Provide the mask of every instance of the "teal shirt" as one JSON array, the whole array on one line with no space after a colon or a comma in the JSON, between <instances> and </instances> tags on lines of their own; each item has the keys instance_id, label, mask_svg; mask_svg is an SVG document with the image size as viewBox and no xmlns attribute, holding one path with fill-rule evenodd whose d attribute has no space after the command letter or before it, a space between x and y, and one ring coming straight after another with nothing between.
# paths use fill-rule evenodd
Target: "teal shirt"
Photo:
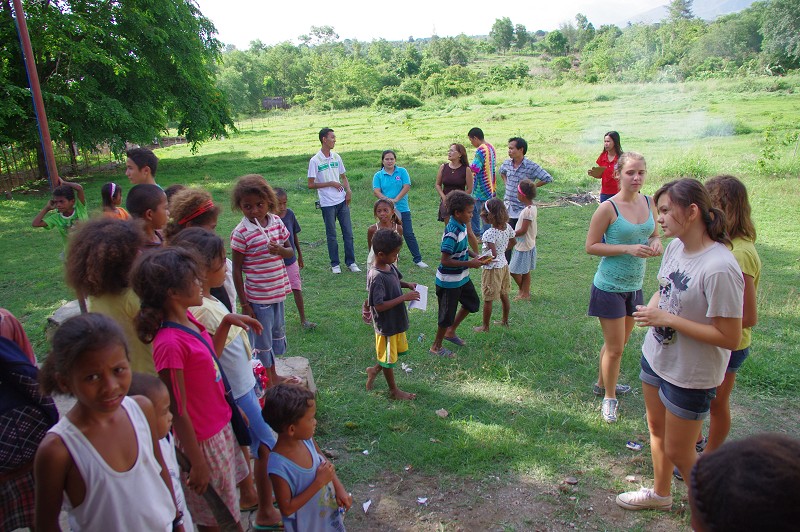
<instances>
[{"instance_id":1,"label":"teal shirt","mask_svg":"<svg viewBox=\"0 0 800 532\"><path fill-rule=\"evenodd\" d=\"M395 167L394 172L390 175L383 168L374 175L373 180L373 189L378 188L383 194L391 199L397 197L404 185L411 185L410 177L405 168L399 167ZM398 212L410 212L408 200L408 193L394 205Z\"/></svg>"},{"instance_id":2,"label":"teal shirt","mask_svg":"<svg viewBox=\"0 0 800 532\"><path fill-rule=\"evenodd\" d=\"M645 272L645 259L624 254L615 256L606 256L602 257L594 279L594 286L603 291L616 293L637 291L641 289ZM646 245L655 228L655 224L650 207L649 197L645 196L649 212L647 220L640 224L633 224L623 217L612 200L608 200L614 208L618 218L606 228L605 239L607 244L633 245L637 244Z\"/></svg>"}]
</instances>

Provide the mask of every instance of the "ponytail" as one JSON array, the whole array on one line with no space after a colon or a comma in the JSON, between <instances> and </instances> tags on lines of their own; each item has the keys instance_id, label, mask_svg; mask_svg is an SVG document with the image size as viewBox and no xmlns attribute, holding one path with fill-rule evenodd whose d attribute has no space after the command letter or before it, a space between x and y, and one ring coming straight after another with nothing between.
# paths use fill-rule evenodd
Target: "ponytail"
<instances>
[{"instance_id":1,"label":"ponytail","mask_svg":"<svg viewBox=\"0 0 800 532\"><path fill-rule=\"evenodd\" d=\"M707 213L703 218L706 225L706 229L709 236L712 240L728 245L730 242L726 228L725 215L723 211L715 207L710 207Z\"/></svg>"},{"instance_id":2,"label":"ponytail","mask_svg":"<svg viewBox=\"0 0 800 532\"><path fill-rule=\"evenodd\" d=\"M726 229L725 214L719 209L712 206L711 198L709 192L699 181L689 178L683 178L663 185L654 195L654 200L657 204L662 194L667 194L672 202L683 209L687 209L692 204L697 206L708 235L712 240L725 244L730 244Z\"/></svg>"}]
</instances>

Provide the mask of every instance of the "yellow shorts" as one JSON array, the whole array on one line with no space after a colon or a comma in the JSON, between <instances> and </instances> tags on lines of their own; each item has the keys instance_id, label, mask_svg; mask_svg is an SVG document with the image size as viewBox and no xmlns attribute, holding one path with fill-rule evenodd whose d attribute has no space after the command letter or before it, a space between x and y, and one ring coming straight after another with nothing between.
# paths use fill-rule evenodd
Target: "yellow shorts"
<instances>
[{"instance_id":1,"label":"yellow shorts","mask_svg":"<svg viewBox=\"0 0 800 532\"><path fill-rule=\"evenodd\" d=\"M400 356L404 356L408 351L408 343L405 331L389 337L376 334L376 351L378 363L383 367L390 368L394 367Z\"/></svg>"},{"instance_id":2,"label":"yellow shorts","mask_svg":"<svg viewBox=\"0 0 800 532\"><path fill-rule=\"evenodd\" d=\"M510 277L508 265L501 268L489 269L483 269L481 279L481 288L482 296L484 301L492 301L500 299L502 294L508 296L510 288Z\"/></svg>"}]
</instances>

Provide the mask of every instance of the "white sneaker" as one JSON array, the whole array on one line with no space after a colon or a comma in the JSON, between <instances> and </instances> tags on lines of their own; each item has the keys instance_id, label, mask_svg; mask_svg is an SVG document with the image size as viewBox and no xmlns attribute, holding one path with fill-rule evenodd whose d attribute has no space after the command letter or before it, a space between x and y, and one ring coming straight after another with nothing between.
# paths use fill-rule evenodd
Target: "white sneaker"
<instances>
[{"instance_id":1,"label":"white sneaker","mask_svg":"<svg viewBox=\"0 0 800 532\"><path fill-rule=\"evenodd\" d=\"M420 260L420 261L415 263L419 268L423 268L424 269L430 267L426 263Z\"/></svg>"},{"instance_id":2,"label":"white sneaker","mask_svg":"<svg viewBox=\"0 0 800 532\"><path fill-rule=\"evenodd\" d=\"M340 274L341 272L341 267L338 265L331 267L331 270L333 274Z\"/></svg>"},{"instance_id":3,"label":"white sneaker","mask_svg":"<svg viewBox=\"0 0 800 532\"><path fill-rule=\"evenodd\" d=\"M609 398L607 398L602 400L602 415L605 421L609 423L613 423L617 421L618 400Z\"/></svg>"},{"instance_id":4,"label":"white sneaker","mask_svg":"<svg viewBox=\"0 0 800 532\"><path fill-rule=\"evenodd\" d=\"M349 270L354 273L361 272L361 269L357 266L358 265L354 263L349 265L348 266Z\"/></svg>"},{"instance_id":5,"label":"white sneaker","mask_svg":"<svg viewBox=\"0 0 800 532\"><path fill-rule=\"evenodd\" d=\"M640 490L623 493L616 497L616 503L621 507L630 510L643 510L647 509L670 510L672 506L672 496L661 497L656 494L653 489L641 487Z\"/></svg>"}]
</instances>

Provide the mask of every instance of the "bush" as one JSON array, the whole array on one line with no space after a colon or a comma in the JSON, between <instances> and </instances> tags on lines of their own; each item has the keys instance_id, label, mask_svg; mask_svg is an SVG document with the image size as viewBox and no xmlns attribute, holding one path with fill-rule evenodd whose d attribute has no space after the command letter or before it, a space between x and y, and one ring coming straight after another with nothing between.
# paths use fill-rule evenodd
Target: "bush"
<instances>
[{"instance_id":1,"label":"bush","mask_svg":"<svg viewBox=\"0 0 800 532\"><path fill-rule=\"evenodd\" d=\"M418 98L412 94L394 89L390 88L384 88L374 101L374 106L387 108L397 110L414 108L422 106L423 102Z\"/></svg>"},{"instance_id":2,"label":"bush","mask_svg":"<svg viewBox=\"0 0 800 532\"><path fill-rule=\"evenodd\" d=\"M550 64L550 68L555 72L565 72L571 69L572 65L571 60L567 57L558 57L551 60Z\"/></svg>"}]
</instances>

